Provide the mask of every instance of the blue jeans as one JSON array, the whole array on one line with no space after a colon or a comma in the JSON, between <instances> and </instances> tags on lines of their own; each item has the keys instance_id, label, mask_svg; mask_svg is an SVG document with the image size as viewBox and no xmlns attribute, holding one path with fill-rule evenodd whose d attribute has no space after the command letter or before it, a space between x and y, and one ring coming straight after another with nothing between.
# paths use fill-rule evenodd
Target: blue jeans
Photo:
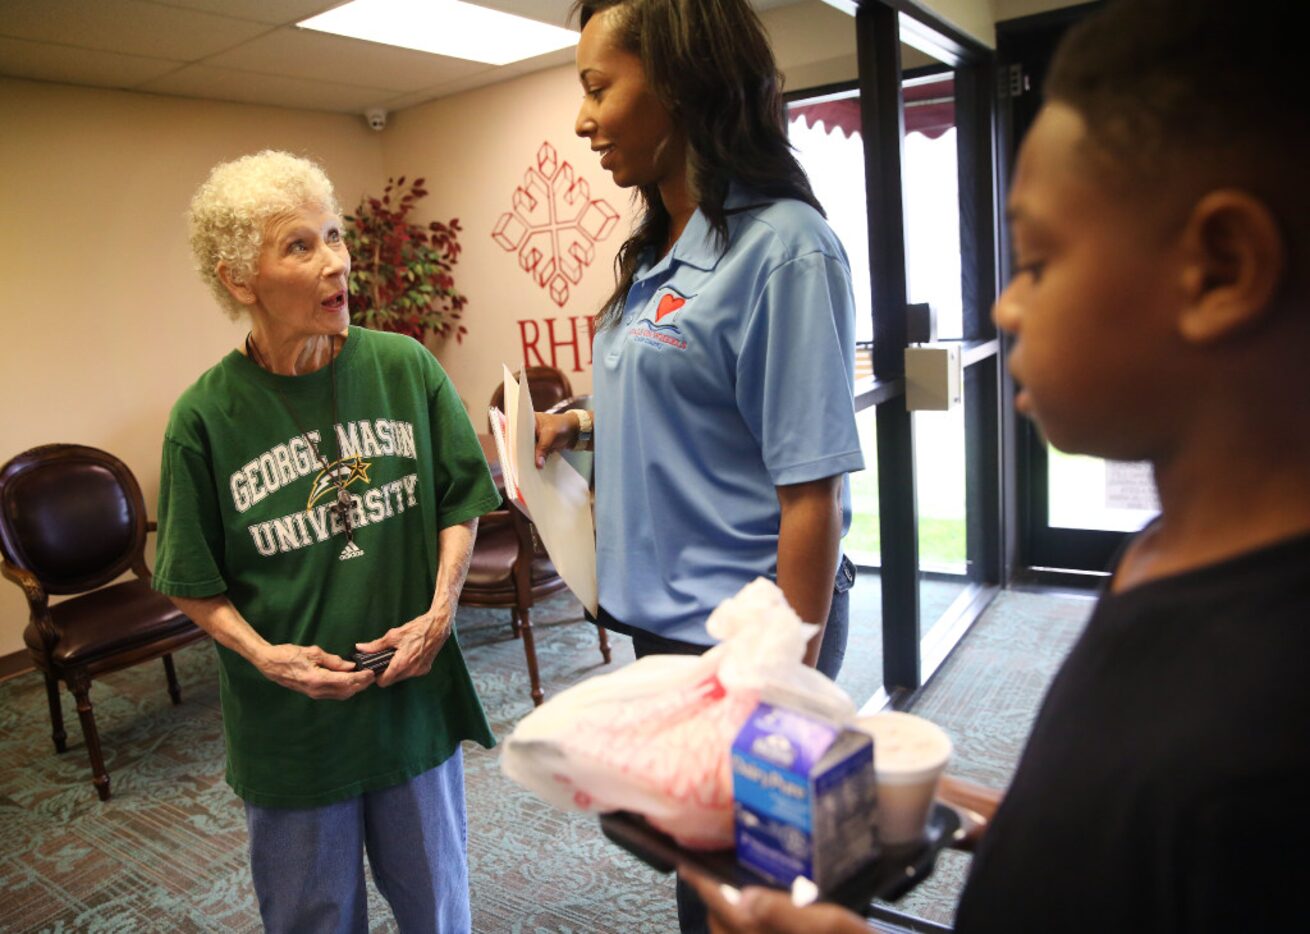
<instances>
[{"instance_id":1,"label":"blue jeans","mask_svg":"<svg viewBox=\"0 0 1310 934\"><path fill-rule=\"evenodd\" d=\"M246 805L252 873L264 928L271 934L343 934L368 931L367 904L363 860L366 851L375 882L389 904L402 934L429 932L465 934L471 930L466 852L467 834L461 749L456 751L445 763L404 783L317 808L280 808Z\"/></svg>"},{"instance_id":2,"label":"blue jeans","mask_svg":"<svg viewBox=\"0 0 1310 934\"><path fill-rule=\"evenodd\" d=\"M836 679L843 663L847 645L849 628L849 592L855 581L856 571L854 564L843 553L839 562L829 616L825 627L816 668L831 679ZM707 907L694 890L679 879L676 886L676 896L681 934L705 934L709 931ZM632 630L634 652L637 658L652 654L702 654L708 647L667 639L639 630Z\"/></svg>"}]
</instances>

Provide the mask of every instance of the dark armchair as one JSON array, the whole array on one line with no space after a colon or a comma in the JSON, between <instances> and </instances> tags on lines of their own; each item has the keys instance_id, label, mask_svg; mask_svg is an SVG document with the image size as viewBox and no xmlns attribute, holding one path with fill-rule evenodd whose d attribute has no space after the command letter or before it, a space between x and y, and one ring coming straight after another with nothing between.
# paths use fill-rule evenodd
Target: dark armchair
<instances>
[{"instance_id":1,"label":"dark armchair","mask_svg":"<svg viewBox=\"0 0 1310 934\"><path fill-rule=\"evenodd\" d=\"M526 370L529 391L535 411L542 412L573 396L571 384L566 375L556 367L548 366L529 366ZM490 400L490 405L503 410L504 392L503 384L498 383ZM514 373L516 379L520 378L523 371Z\"/></svg>"},{"instance_id":2,"label":"dark armchair","mask_svg":"<svg viewBox=\"0 0 1310 934\"><path fill-rule=\"evenodd\" d=\"M94 677L162 657L172 703L180 703L180 693L170 653L206 635L167 599L150 588L151 573L144 560L145 537L156 525L147 520L143 497L137 481L124 463L107 452L79 445L53 444L25 451L0 468L0 572L24 591L31 614L23 638L35 666L45 674L55 752L66 751L59 686L62 680L74 696L93 773L93 783L102 801L110 798L110 780L105 768L89 692ZM51 605L50 596L77 595ZM130 570L134 579L110 583Z\"/></svg>"}]
</instances>

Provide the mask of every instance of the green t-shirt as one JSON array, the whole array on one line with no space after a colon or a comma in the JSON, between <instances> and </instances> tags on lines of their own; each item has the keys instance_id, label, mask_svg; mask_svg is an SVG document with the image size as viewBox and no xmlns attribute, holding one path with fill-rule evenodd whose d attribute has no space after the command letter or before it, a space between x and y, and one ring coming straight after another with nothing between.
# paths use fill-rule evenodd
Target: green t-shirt
<instances>
[{"instance_id":1,"label":"green t-shirt","mask_svg":"<svg viewBox=\"0 0 1310 934\"><path fill-rule=\"evenodd\" d=\"M274 376L234 350L182 394L171 414L163 449L155 588L168 596L205 597L225 593L239 612L271 644L315 645L340 656L425 612L432 600L438 557L438 530L484 515L500 501L473 428L453 385L429 351L411 338L352 327L335 364L338 422L332 420L332 367L299 377ZM465 738L489 747L496 743L452 634L428 674L384 688L373 686L346 700L315 700L269 681L237 653L219 646L220 688L228 757L227 781L244 800L260 806L312 807L402 782L445 761ZM338 493L301 433L302 426L353 496L354 551L332 511Z\"/></svg>"}]
</instances>

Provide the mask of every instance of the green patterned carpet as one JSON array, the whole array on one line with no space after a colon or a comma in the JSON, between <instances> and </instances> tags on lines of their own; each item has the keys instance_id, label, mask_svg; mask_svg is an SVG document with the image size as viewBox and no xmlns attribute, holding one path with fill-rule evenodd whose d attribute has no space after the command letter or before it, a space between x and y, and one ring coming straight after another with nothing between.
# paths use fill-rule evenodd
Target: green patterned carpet
<instances>
[{"instance_id":1,"label":"green patterned carpet","mask_svg":"<svg viewBox=\"0 0 1310 934\"><path fill-rule=\"evenodd\" d=\"M1008 785L1046 688L1090 616L1095 601L1089 598L1004 591L998 596L914 704L912 711L941 725L953 739L954 752L950 773L998 789ZM957 851L943 851L932 876L893 908L908 914L949 925L972 858Z\"/></svg>"},{"instance_id":2,"label":"green patterned carpet","mask_svg":"<svg viewBox=\"0 0 1310 934\"><path fill-rule=\"evenodd\" d=\"M115 796L105 805L96 801L73 705L64 703L70 750L62 756L53 753L42 678L30 673L0 684L0 886L0 931L258 931L260 927L246 862L244 817L240 804L223 781L223 749L213 649L202 643L177 655L184 704L174 708L167 699L162 668L157 662L96 681L92 695ZM502 777L495 752L466 747L470 866L474 927L478 932L675 932L672 883L607 842L592 817L550 810ZM1087 601L1006 592L969 636L917 708L943 724L957 741L957 772L981 780L1004 783L1048 677L1091 607ZM521 643L511 639L505 613L461 610L460 637L496 734L503 737L531 707ZM547 695L604 670L593 627L577 621L577 605L565 597L537 608L538 651ZM935 877L901 906L936 920L948 919L967 860L945 861ZM372 931L395 930L383 901L370 889ZM613 636L615 667L632 659L630 642ZM847 658L848 671L867 671L874 660L855 650Z\"/></svg>"}]
</instances>

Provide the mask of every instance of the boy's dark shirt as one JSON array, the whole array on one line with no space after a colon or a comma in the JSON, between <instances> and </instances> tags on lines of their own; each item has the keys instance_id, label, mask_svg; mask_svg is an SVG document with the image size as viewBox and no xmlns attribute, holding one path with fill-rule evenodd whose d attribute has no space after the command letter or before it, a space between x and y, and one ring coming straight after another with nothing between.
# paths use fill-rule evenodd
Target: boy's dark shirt
<instances>
[{"instance_id":1,"label":"boy's dark shirt","mask_svg":"<svg viewBox=\"0 0 1310 934\"><path fill-rule=\"evenodd\" d=\"M979 849L957 915L956 932L1128 932L1310 930L1310 535L1103 598L1047 694L1010 788Z\"/></svg>"}]
</instances>

